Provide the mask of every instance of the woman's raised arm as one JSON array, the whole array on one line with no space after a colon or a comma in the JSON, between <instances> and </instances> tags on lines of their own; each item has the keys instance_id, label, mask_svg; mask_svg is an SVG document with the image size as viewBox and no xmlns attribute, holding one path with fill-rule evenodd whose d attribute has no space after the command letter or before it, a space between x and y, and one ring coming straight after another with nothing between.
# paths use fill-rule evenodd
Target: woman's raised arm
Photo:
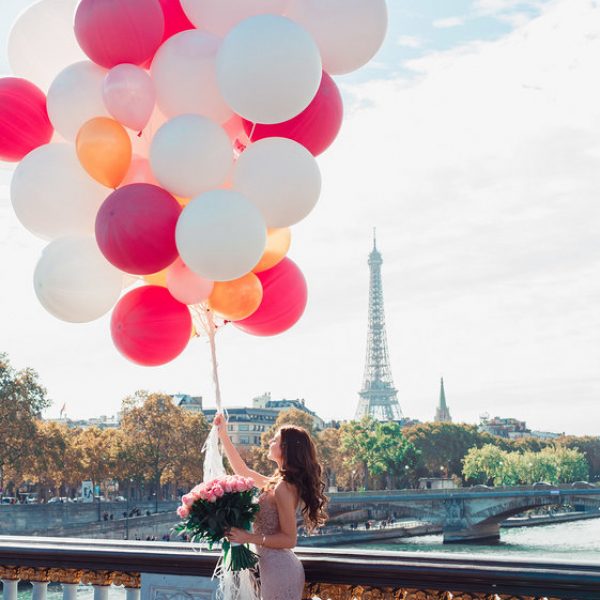
<instances>
[{"instance_id":1,"label":"woman's raised arm","mask_svg":"<svg viewBox=\"0 0 600 600\"><path fill-rule=\"evenodd\" d=\"M240 476L252 478L256 486L260 488L264 487L269 482L270 478L255 471L249 468L244 461L230 439L227 430L227 421L222 413L217 413L212 424L217 427L220 439L226 455L235 474Z\"/></svg>"}]
</instances>

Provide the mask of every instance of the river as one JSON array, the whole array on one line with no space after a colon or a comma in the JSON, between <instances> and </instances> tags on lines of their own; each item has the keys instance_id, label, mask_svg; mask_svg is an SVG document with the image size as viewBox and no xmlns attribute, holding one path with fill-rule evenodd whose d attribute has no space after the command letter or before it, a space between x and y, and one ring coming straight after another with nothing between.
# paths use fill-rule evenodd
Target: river
<instances>
[{"instance_id":1,"label":"river","mask_svg":"<svg viewBox=\"0 0 600 600\"><path fill-rule=\"evenodd\" d=\"M500 543L492 545L442 544L442 535L431 535L404 539L391 543L361 545L356 547L390 551L427 552L438 552L459 554L472 553L493 557L498 556L521 557L537 559L592 561L600 564L600 518L558 524L502 529Z\"/></svg>"},{"instance_id":2,"label":"river","mask_svg":"<svg viewBox=\"0 0 600 600\"><path fill-rule=\"evenodd\" d=\"M536 559L573 560L580 562L590 561L600 563L600 519L581 521L533 527L526 527L501 530L501 543L493 545L470 545L462 544L442 545L442 535L425 536L405 539L394 543L361 545L356 547L375 550L398 551L455 553L462 554L475 552L479 555L521 557ZM82 586L78 594L78 600L92 600L93 592L91 588ZM61 589L57 586L49 589L48 600L60 600L62 596ZM123 590L110 589L109 600L124 600L125 594ZM18 600L29 600L31 596L31 587L24 587L19 593Z\"/></svg>"}]
</instances>

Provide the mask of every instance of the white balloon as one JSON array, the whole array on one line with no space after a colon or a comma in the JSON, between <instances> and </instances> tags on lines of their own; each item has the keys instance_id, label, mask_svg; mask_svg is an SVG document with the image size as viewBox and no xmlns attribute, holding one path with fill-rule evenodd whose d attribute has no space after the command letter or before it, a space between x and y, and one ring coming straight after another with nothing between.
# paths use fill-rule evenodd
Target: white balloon
<instances>
[{"instance_id":1,"label":"white balloon","mask_svg":"<svg viewBox=\"0 0 600 600\"><path fill-rule=\"evenodd\" d=\"M89 61L82 61L71 65L59 73L50 86L47 97L47 107L50 120L57 131L67 140L74 141L81 126L90 119L100 116L110 116L103 102L103 85L107 70Z\"/></svg>"},{"instance_id":2,"label":"white balloon","mask_svg":"<svg viewBox=\"0 0 600 600\"><path fill-rule=\"evenodd\" d=\"M319 87L322 75L321 59L318 48L310 35L301 27L289 19L274 15L259 15L245 20L235 27L223 41L217 56L217 75L220 89L225 99L234 112L251 121L272 124L288 120L303 111L313 99Z\"/></svg>"},{"instance_id":3,"label":"white balloon","mask_svg":"<svg viewBox=\"0 0 600 600\"><path fill-rule=\"evenodd\" d=\"M189 20L197 27L211 32L223 37L236 25L244 19L261 14L282 14L289 4L290 0L181 0L181 5Z\"/></svg>"},{"instance_id":4,"label":"white balloon","mask_svg":"<svg viewBox=\"0 0 600 600\"><path fill-rule=\"evenodd\" d=\"M123 63L112 68L105 77L103 84L103 99L106 108L112 116L124 126L139 132L143 130L152 115L156 99L156 95L153 82L146 70L133 64Z\"/></svg>"},{"instance_id":5,"label":"white balloon","mask_svg":"<svg viewBox=\"0 0 600 600\"><path fill-rule=\"evenodd\" d=\"M286 138L265 138L248 146L238 159L234 174L234 189L242 194L258 208L263 216L268 227L288 227L295 224L307 216L314 207L319 198L321 187L321 177L319 168L314 157L304 146Z\"/></svg>"},{"instance_id":6,"label":"white balloon","mask_svg":"<svg viewBox=\"0 0 600 600\"><path fill-rule=\"evenodd\" d=\"M40 0L24 10L15 22L10 32L8 42L8 58L12 71L18 76L29 80L45 91L50 85L55 74L70 64L86 58L79 46L74 35L73 21L78 0Z\"/></svg>"},{"instance_id":7,"label":"white balloon","mask_svg":"<svg viewBox=\"0 0 600 600\"><path fill-rule=\"evenodd\" d=\"M188 30L175 35L167 40L159 49L152 63L151 72L156 87L158 107L168 117L189 113L203 115L219 123L223 123L232 117L233 113L223 98L217 84L216 69L216 57L221 39L209 33L196 30Z\"/></svg>"},{"instance_id":8,"label":"white balloon","mask_svg":"<svg viewBox=\"0 0 600 600\"><path fill-rule=\"evenodd\" d=\"M50 239L73 234L93 234L97 212L108 193L107 189L89 177L80 164L73 145L64 143L44 145L30 152L17 166L11 182L11 199L16 214L21 223L34 234L44 239Z\"/></svg>"},{"instance_id":9,"label":"white balloon","mask_svg":"<svg viewBox=\"0 0 600 600\"><path fill-rule=\"evenodd\" d=\"M175 117L163 125L155 134L150 150L150 159L152 170L162 187L177 196L190 198L210 189L218 187L224 182L232 166L233 160L233 150L227 133L218 125L206 117L188 114Z\"/></svg>"},{"instance_id":10,"label":"white balloon","mask_svg":"<svg viewBox=\"0 0 600 600\"><path fill-rule=\"evenodd\" d=\"M84 323L92 321L107 313L114 305L118 299L122 289L123 281L122 273L107 261L98 248L95 239L91 237L65 237L53 241L44 250L37 264L34 274L34 284L35 292L42 306L51 314L61 320L73 323Z\"/></svg>"},{"instance_id":11,"label":"white balloon","mask_svg":"<svg viewBox=\"0 0 600 600\"><path fill-rule=\"evenodd\" d=\"M388 19L386 0L293 0L286 15L304 27L315 39L320 50L324 70L333 75L340 75L356 70L365 64L374 56L381 46L385 37Z\"/></svg>"},{"instance_id":12,"label":"white balloon","mask_svg":"<svg viewBox=\"0 0 600 600\"><path fill-rule=\"evenodd\" d=\"M266 245L266 228L263 218L256 207L239 193L226 190L215 190L205 193L192 200L184 209L177 224L176 233L176 242L181 257L188 268L204 279L216 281L226 281L236 279L249 272L260 260Z\"/></svg>"}]
</instances>

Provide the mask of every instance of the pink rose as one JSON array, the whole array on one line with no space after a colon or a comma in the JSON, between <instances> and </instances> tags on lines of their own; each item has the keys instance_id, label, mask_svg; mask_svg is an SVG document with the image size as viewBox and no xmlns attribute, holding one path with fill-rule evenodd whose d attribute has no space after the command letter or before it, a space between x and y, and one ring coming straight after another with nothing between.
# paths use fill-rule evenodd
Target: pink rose
<instances>
[{"instance_id":1,"label":"pink rose","mask_svg":"<svg viewBox=\"0 0 600 600\"><path fill-rule=\"evenodd\" d=\"M218 486L218 487L213 488L213 493L217 498L221 498L224 494L224 491L222 487Z\"/></svg>"},{"instance_id":2,"label":"pink rose","mask_svg":"<svg viewBox=\"0 0 600 600\"><path fill-rule=\"evenodd\" d=\"M201 489L198 495L200 499L205 500L207 499L207 492L205 489Z\"/></svg>"},{"instance_id":3,"label":"pink rose","mask_svg":"<svg viewBox=\"0 0 600 600\"><path fill-rule=\"evenodd\" d=\"M251 490L254 486L254 480L251 478L245 478L246 486L247 486L247 490Z\"/></svg>"},{"instance_id":4,"label":"pink rose","mask_svg":"<svg viewBox=\"0 0 600 600\"><path fill-rule=\"evenodd\" d=\"M232 483L229 481L227 481L223 483L223 488L226 493L231 493L233 490Z\"/></svg>"},{"instance_id":5,"label":"pink rose","mask_svg":"<svg viewBox=\"0 0 600 600\"><path fill-rule=\"evenodd\" d=\"M192 494L193 493L188 493L182 497L182 504L187 507L192 506L195 500L195 499Z\"/></svg>"},{"instance_id":6,"label":"pink rose","mask_svg":"<svg viewBox=\"0 0 600 600\"><path fill-rule=\"evenodd\" d=\"M210 490L207 494L206 500L211 503L215 503L216 502L217 496L211 491Z\"/></svg>"},{"instance_id":7,"label":"pink rose","mask_svg":"<svg viewBox=\"0 0 600 600\"><path fill-rule=\"evenodd\" d=\"M183 505L179 507L178 506L177 512L178 516L183 519L185 519L189 517L189 512L190 512L188 507L184 505Z\"/></svg>"},{"instance_id":8,"label":"pink rose","mask_svg":"<svg viewBox=\"0 0 600 600\"><path fill-rule=\"evenodd\" d=\"M244 481L240 479L235 482L234 486L234 490L237 492L242 492L246 491L246 487Z\"/></svg>"}]
</instances>

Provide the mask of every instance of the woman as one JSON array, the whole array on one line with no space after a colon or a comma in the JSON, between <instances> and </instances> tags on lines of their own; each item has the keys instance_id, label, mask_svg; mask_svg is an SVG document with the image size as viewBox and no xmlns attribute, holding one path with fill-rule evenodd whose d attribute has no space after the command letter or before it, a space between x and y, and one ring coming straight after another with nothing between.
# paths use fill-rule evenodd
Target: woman
<instances>
[{"instance_id":1,"label":"woman","mask_svg":"<svg viewBox=\"0 0 600 600\"><path fill-rule=\"evenodd\" d=\"M301 600L304 586L304 572L302 564L292 551L297 542L296 512L300 506L306 529L310 531L324 524L326 517L325 508L326 500L322 478L322 468L318 461L316 449L312 440L306 430L292 426L283 426L270 441L268 457L278 465L273 476L269 477L252 470L247 466L228 436L226 420L222 414L217 414L214 421L227 457L235 473L245 477L251 477L262 492L259 498L260 510L254 524L254 533L232 527L227 538L232 542L256 544L259 561L262 600Z\"/></svg>"}]
</instances>

